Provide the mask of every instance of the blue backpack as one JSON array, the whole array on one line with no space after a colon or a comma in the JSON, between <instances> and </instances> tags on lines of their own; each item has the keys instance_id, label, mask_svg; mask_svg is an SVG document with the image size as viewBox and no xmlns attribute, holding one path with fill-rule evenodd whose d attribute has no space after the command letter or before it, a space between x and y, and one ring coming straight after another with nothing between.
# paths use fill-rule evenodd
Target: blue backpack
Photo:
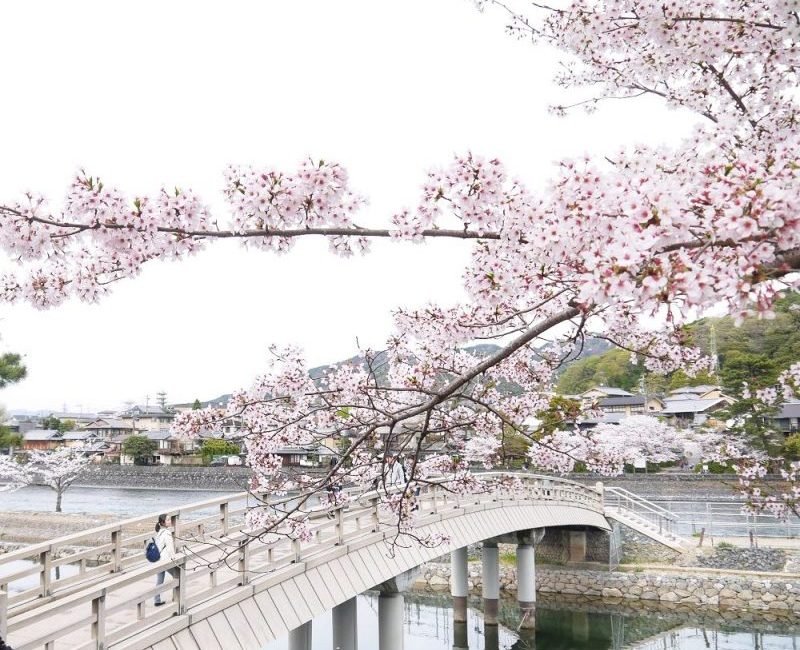
<instances>
[{"instance_id":1,"label":"blue backpack","mask_svg":"<svg viewBox=\"0 0 800 650\"><path fill-rule=\"evenodd\" d=\"M158 548L157 544L154 538L151 539L146 548L146 557L149 562L156 562L160 560L160 552Z\"/></svg>"}]
</instances>

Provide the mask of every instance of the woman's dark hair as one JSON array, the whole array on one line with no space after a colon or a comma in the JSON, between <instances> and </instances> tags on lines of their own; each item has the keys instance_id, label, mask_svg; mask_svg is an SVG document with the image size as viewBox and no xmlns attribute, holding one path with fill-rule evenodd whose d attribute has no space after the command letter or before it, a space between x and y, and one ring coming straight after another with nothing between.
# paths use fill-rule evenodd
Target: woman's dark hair
<instances>
[{"instance_id":1,"label":"woman's dark hair","mask_svg":"<svg viewBox=\"0 0 800 650\"><path fill-rule=\"evenodd\" d=\"M167 525L166 523L167 515L165 514L161 514L158 516L158 520L155 526L155 531L157 532L163 527Z\"/></svg>"}]
</instances>

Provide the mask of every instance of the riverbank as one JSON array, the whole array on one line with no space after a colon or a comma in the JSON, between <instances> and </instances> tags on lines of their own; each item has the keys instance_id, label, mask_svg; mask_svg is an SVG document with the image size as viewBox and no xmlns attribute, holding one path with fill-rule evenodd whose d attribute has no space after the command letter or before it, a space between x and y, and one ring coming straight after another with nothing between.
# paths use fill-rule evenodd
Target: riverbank
<instances>
[{"instance_id":1,"label":"riverbank","mask_svg":"<svg viewBox=\"0 0 800 650\"><path fill-rule=\"evenodd\" d=\"M535 568L537 593L601 599L613 603L640 601L737 611L758 612L772 618L795 617L800 613L800 573L774 572L760 572L692 567L622 565L613 572L599 566L595 568L540 565ZM420 575L414 585L415 589L434 591L449 590L450 564L445 562L432 562L420 566ZM516 567L512 565L500 565L500 590L508 594L516 593ZM472 593L479 593L482 586L482 573L480 562L470 562L468 573L469 586Z\"/></svg>"},{"instance_id":2,"label":"riverbank","mask_svg":"<svg viewBox=\"0 0 800 650\"><path fill-rule=\"evenodd\" d=\"M86 487L116 487L157 489L241 491L247 489L251 474L249 468L232 466L222 467L182 466L141 466L108 464L95 466L74 484ZM732 476L674 472L664 472L652 474L629 474L611 478L578 474L566 477L572 480L591 485L601 481L607 486L623 487L645 497L657 497L690 496L699 499L710 497L735 499L739 497L737 480ZM312 468L297 468L297 470L313 474L316 470Z\"/></svg>"},{"instance_id":3,"label":"riverbank","mask_svg":"<svg viewBox=\"0 0 800 650\"><path fill-rule=\"evenodd\" d=\"M76 481L75 485L83 487L99 487L140 488L162 490L185 490L238 492L246 490L251 477L250 469L242 466L214 467L192 466L142 466L109 464L94 466Z\"/></svg>"},{"instance_id":4,"label":"riverbank","mask_svg":"<svg viewBox=\"0 0 800 650\"><path fill-rule=\"evenodd\" d=\"M47 512L0 512L0 547L11 550L20 546L42 542L54 538L81 532L116 521L118 518L108 514L90 515Z\"/></svg>"}]
</instances>

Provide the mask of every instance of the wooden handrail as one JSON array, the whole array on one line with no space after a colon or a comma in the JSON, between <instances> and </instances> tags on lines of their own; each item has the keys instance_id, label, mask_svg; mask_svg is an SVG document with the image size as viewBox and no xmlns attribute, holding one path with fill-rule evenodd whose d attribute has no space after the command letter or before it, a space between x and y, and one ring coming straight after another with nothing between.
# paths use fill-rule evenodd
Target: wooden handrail
<instances>
[{"instance_id":1,"label":"wooden handrail","mask_svg":"<svg viewBox=\"0 0 800 650\"><path fill-rule=\"evenodd\" d=\"M125 633L121 628L109 629L108 612L129 606L137 609L136 629L164 620L166 613L180 613L186 609L187 603L198 604L236 587L240 588L265 579L265 575L285 571L337 548L345 552L348 545L358 540L360 545L392 534L394 523L383 507L385 496L405 488L400 487L355 494L345 503L331 509L325 503L306 512L291 515L308 519L312 534L309 542L279 536L264 540L255 538L258 531L244 530L242 525L231 523L232 502L245 500L251 495L242 492L190 504L165 512L179 521L182 529L192 530L192 522L180 516L217 506L219 510L208 523L217 525L207 534L218 535L230 555L231 569L218 564L222 551L214 544L192 543L172 562L148 564L142 555L138 561L123 557L123 550L132 539L141 542L142 535L125 536L125 529L154 521L155 515L138 517L38 544L0 557L0 568L10 560L40 558L40 566L0 577L0 632L4 624L10 633L34 625L58 610L83 604L91 608L70 630L90 626L97 647L103 647L107 638L123 638ZM565 503L603 513L602 489L562 479L522 473L488 472L479 475L480 479L492 482L501 479L509 482L509 488L462 495L448 491L441 480L424 486L414 498L419 501L419 520L422 525L436 521L460 508L480 506L493 509L497 503L550 502ZM81 582L80 577L50 581L54 551L75 542L104 535L110 536L99 546L111 555L101 571L92 570L92 580ZM165 570L172 574L173 580L160 588L149 586L128 603L109 606L106 599L110 595ZM40 574L40 589L25 591L25 601L7 593L6 586L14 577ZM171 589L176 606L147 612L145 602L155 594ZM52 633L44 633L32 641L14 645L26 650L43 645L52 647ZM80 550L73 555L84 560L91 550ZM65 565L70 556L54 561ZM70 584L70 589L59 590L61 584ZM331 510L334 515L332 519L325 516ZM190 561L198 566L189 570ZM295 496L280 501L290 502Z\"/></svg>"}]
</instances>

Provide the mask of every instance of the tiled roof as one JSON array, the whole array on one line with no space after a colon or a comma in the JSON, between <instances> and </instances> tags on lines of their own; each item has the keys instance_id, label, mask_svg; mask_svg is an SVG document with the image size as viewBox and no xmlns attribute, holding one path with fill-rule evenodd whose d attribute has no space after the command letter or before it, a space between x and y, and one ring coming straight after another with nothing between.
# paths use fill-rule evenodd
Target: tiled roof
<instances>
[{"instance_id":1,"label":"tiled roof","mask_svg":"<svg viewBox=\"0 0 800 650\"><path fill-rule=\"evenodd\" d=\"M722 404L726 404L725 400L721 398L707 399L696 399L676 400L669 400L665 403L665 407L662 412L663 415L671 415L681 413L700 413L705 411L716 405Z\"/></svg>"},{"instance_id":2,"label":"tiled roof","mask_svg":"<svg viewBox=\"0 0 800 650\"><path fill-rule=\"evenodd\" d=\"M599 398L597 402L599 407L610 406L643 406L646 402L646 397L633 395L631 396Z\"/></svg>"},{"instance_id":3,"label":"tiled roof","mask_svg":"<svg viewBox=\"0 0 800 650\"><path fill-rule=\"evenodd\" d=\"M590 418L578 420L578 424L593 425L602 423L611 424L618 424L623 419L630 417L625 413L605 413L599 418Z\"/></svg>"},{"instance_id":4,"label":"tiled roof","mask_svg":"<svg viewBox=\"0 0 800 650\"><path fill-rule=\"evenodd\" d=\"M23 435L25 441L37 441L60 440L62 439L62 434L57 430L47 430L35 429L24 433Z\"/></svg>"},{"instance_id":5,"label":"tiled roof","mask_svg":"<svg viewBox=\"0 0 800 650\"><path fill-rule=\"evenodd\" d=\"M91 431L78 430L74 431L65 432L63 436L63 440L84 440L94 436L94 435Z\"/></svg>"},{"instance_id":6,"label":"tiled roof","mask_svg":"<svg viewBox=\"0 0 800 650\"><path fill-rule=\"evenodd\" d=\"M632 396L632 393L623 389L614 387L596 386L589 390L602 392L609 396L619 397L624 396Z\"/></svg>"},{"instance_id":7,"label":"tiled roof","mask_svg":"<svg viewBox=\"0 0 800 650\"><path fill-rule=\"evenodd\" d=\"M175 413L169 409L164 409L158 405L149 405L145 406L141 405L136 405L120 413L119 417L125 418L138 417L174 417Z\"/></svg>"},{"instance_id":8,"label":"tiled roof","mask_svg":"<svg viewBox=\"0 0 800 650\"><path fill-rule=\"evenodd\" d=\"M720 386L708 385L699 385L697 386L689 386L680 388L670 391L670 393L676 395L688 393L693 394L704 394L716 390L720 390Z\"/></svg>"},{"instance_id":9,"label":"tiled roof","mask_svg":"<svg viewBox=\"0 0 800 650\"><path fill-rule=\"evenodd\" d=\"M99 418L88 424L83 427L84 430L99 429L125 429L129 430L134 427L131 423L119 418Z\"/></svg>"},{"instance_id":10,"label":"tiled roof","mask_svg":"<svg viewBox=\"0 0 800 650\"><path fill-rule=\"evenodd\" d=\"M795 402L787 402L781 405L781 410L777 414L772 417L775 419L779 419L800 418L800 400Z\"/></svg>"},{"instance_id":11,"label":"tiled roof","mask_svg":"<svg viewBox=\"0 0 800 650\"><path fill-rule=\"evenodd\" d=\"M172 435L171 431L167 429L161 429L156 431L152 431L142 432L146 437L152 440L165 440L169 439Z\"/></svg>"}]
</instances>

